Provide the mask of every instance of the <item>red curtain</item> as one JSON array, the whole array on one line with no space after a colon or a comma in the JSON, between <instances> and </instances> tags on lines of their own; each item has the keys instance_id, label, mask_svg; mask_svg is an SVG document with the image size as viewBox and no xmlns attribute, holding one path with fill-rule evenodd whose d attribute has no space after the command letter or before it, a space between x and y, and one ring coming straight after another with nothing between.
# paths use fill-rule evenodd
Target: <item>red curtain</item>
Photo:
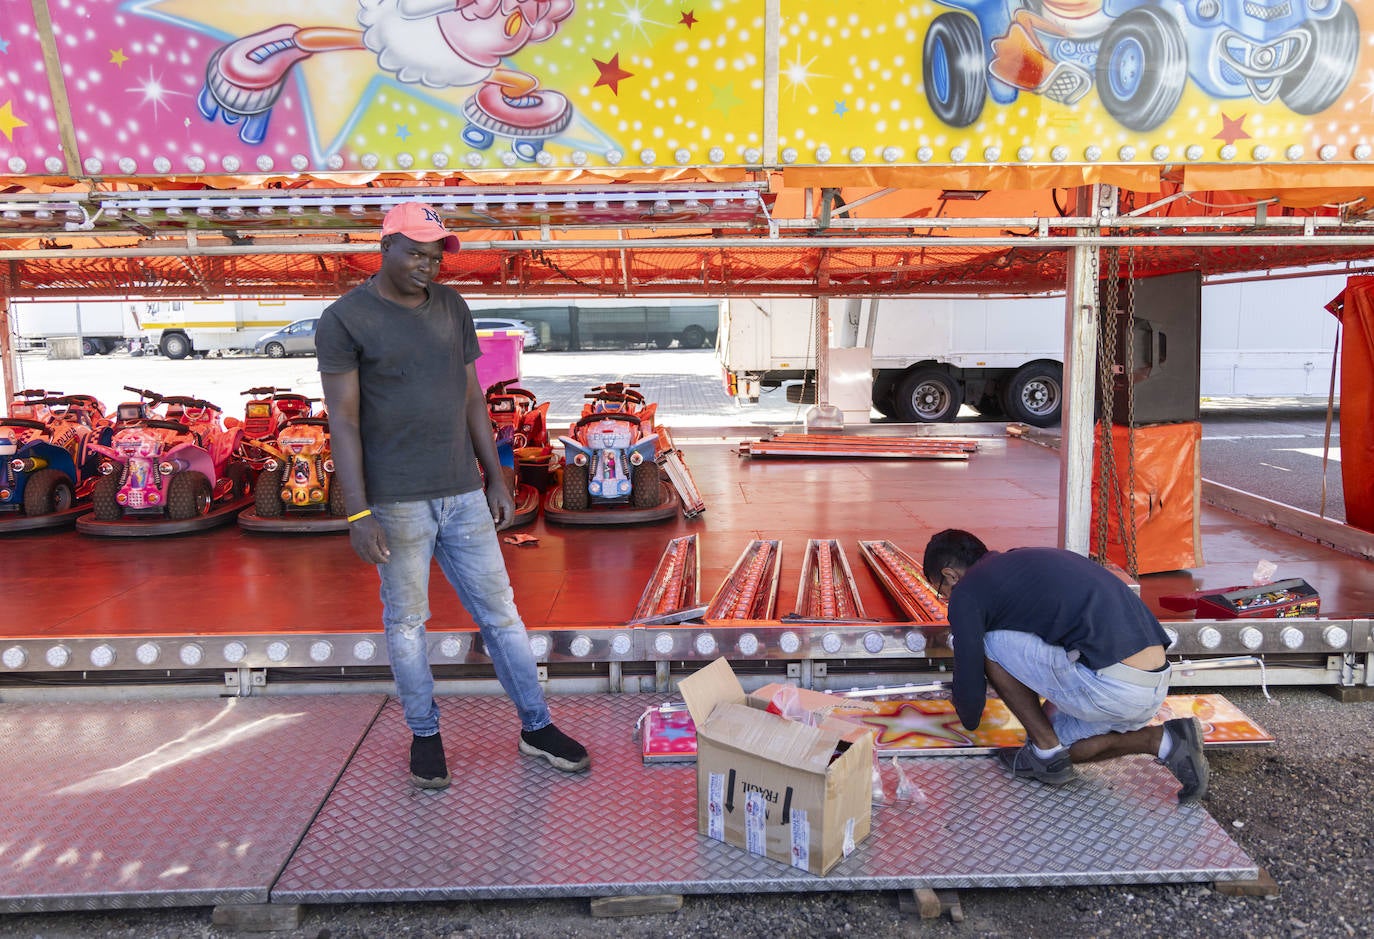
<instances>
[{"instance_id":1,"label":"red curtain","mask_svg":"<svg viewBox=\"0 0 1374 939\"><path fill-rule=\"evenodd\" d=\"M1348 279L1346 288L1326 307L1342 321L1340 401L1341 469L1347 524L1365 530L1374 532L1374 276L1353 276Z\"/></svg>"}]
</instances>

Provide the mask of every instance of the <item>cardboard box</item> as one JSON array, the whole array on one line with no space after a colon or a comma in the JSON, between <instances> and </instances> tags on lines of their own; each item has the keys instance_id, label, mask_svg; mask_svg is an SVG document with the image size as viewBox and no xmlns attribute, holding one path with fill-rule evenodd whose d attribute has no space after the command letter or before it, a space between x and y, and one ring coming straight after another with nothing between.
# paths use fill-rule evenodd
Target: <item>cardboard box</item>
<instances>
[{"instance_id":1,"label":"cardboard box","mask_svg":"<svg viewBox=\"0 0 1374 939\"><path fill-rule=\"evenodd\" d=\"M723 657L679 683L697 730L698 829L701 834L823 876L868 836L871 825L872 734L868 729L829 718L814 728L765 711L766 701L747 697L729 664Z\"/></svg>"}]
</instances>

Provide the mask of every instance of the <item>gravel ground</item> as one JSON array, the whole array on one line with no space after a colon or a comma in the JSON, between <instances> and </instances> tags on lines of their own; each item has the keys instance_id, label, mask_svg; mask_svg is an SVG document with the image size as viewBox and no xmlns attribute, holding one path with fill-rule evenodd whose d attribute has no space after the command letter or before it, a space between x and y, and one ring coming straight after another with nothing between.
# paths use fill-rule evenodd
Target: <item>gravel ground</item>
<instances>
[{"instance_id":1,"label":"gravel ground","mask_svg":"<svg viewBox=\"0 0 1374 939\"><path fill-rule=\"evenodd\" d=\"M1221 689L1233 702L1279 739L1274 747L1213 752L1209 811L1242 847L1280 886L1278 899L1222 896L1203 884L960 891L964 922L924 921L899 911L897 896L891 892L687 897L677 913L606 920L591 918L585 900L306 906L301 928L274 934L305 939L352 939L356 937L605 937L609 932L619 937L925 936L1054 937L1105 936L1341 937L1374 935L1369 902L1374 893L1374 841L1360 795L1374 774L1374 750L1370 737L1374 703L1342 704L1313 689L1276 689L1270 702L1256 690ZM0 917L0 938L94 936L151 939L243 934L213 924L209 908L168 910L33 914Z\"/></svg>"}]
</instances>

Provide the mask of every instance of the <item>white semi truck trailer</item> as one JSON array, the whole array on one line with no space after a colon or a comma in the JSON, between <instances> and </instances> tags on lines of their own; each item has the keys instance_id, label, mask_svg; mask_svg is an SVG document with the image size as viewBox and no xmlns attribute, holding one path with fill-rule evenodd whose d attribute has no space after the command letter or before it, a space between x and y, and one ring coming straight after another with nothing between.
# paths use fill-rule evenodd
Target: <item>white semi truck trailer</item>
<instances>
[{"instance_id":1,"label":"white semi truck trailer","mask_svg":"<svg viewBox=\"0 0 1374 939\"><path fill-rule=\"evenodd\" d=\"M1058 422L1062 404L1065 299L1062 295L1025 297L895 297L829 300L829 349L868 348L872 407L883 415L911 422L951 421L962 406L1042 427ZM1344 274L1215 283L1201 287L1200 396L1326 395L1329 387L1337 320L1322 307L1345 286ZM791 400L806 401L814 392L816 360L815 301L806 299L731 299L723 306L716 350L727 391L743 403L757 402L762 392L786 385Z\"/></svg>"}]
</instances>

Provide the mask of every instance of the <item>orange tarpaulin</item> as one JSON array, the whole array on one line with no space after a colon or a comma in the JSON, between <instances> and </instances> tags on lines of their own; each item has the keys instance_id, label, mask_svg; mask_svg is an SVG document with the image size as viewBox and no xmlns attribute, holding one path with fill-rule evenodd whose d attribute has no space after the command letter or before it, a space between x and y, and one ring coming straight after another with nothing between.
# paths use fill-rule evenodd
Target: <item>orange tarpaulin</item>
<instances>
[{"instance_id":1,"label":"orange tarpaulin","mask_svg":"<svg viewBox=\"0 0 1374 939\"><path fill-rule=\"evenodd\" d=\"M1108 493L1106 557L1127 571L1131 570L1120 515L1134 528L1136 575L1200 567L1203 563L1200 529L1200 451L1201 425L1193 422L1128 427L1112 424L1113 454L1117 485ZM1101 517L1096 495L1101 473L1101 439L1095 445L1093 530L1095 555L1100 549L1096 542ZM1130 502L1132 469L1134 478L1134 504ZM1131 452L1131 436L1135 436L1133 460Z\"/></svg>"},{"instance_id":2,"label":"orange tarpaulin","mask_svg":"<svg viewBox=\"0 0 1374 939\"><path fill-rule=\"evenodd\" d=\"M1348 279L1346 288L1326 306L1342 322L1340 456L1347 524L1368 531L1374 531L1374 276L1355 276Z\"/></svg>"}]
</instances>

